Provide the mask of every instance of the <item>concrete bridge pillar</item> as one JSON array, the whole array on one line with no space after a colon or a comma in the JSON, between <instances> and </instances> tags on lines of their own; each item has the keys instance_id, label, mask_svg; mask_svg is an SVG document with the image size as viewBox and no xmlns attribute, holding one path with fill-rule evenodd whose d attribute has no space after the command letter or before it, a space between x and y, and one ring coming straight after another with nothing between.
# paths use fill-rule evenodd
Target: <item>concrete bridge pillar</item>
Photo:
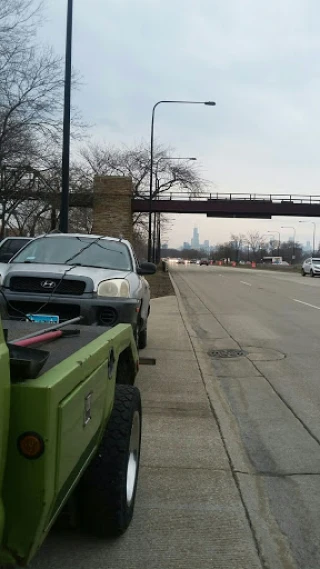
<instances>
[{"instance_id":1,"label":"concrete bridge pillar","mask_svg":"<svg viewBox=\"0 0 320 569\"><path fill-rule=\"evenodd\" d=\"M93 223L92 232L99 235L104 235L114 237L119 237L120 235L124 238L132 242L133 233L132 214L132 207L131 203L132 197L132 179L128 177L102 176L96 176L94 179L93 191L94 189L93 202Z\"/></svg>"}]
</instances>

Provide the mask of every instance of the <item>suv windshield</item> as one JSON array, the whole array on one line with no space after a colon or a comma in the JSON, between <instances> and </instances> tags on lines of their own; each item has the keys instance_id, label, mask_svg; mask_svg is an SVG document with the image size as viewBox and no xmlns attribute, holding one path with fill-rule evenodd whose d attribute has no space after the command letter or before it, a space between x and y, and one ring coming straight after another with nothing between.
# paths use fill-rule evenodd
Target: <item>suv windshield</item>
<instances>
[{"instance_id":1,"label":"suv windshield","mask_svg":"<svg viewBox=\"0 0 320 569\"><path fill-rule=\"evenodd\" d=\"M109 269L128 271L132 270L131 260L128 248L123 242L108 240L102 238L78 237L71 236L67 237L59 237L47 236L33 241L19 254L15 258L12 262L17 263L58 264L88 266Z\"/></svg>"},{"instance_id":2,"label":"suv windshield","mask_svg":"<svg viewBox=\"0 0 320 569\"><path fill-rule=\"evenodd\" d=\"M312 258L312 262L315 263L319 263L320 265L320 259L318 258Z\"/></svg>"}]
</instances>

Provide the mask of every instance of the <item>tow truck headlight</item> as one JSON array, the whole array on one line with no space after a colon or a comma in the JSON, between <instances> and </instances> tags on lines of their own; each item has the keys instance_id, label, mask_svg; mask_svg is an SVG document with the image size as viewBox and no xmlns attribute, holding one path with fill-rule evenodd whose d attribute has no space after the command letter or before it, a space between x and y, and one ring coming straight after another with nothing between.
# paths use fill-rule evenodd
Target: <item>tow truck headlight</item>
<instances>
[{"instance_id":1,"label":"tow truck headlight","mask_svg":"<svg viewBox=\"0 0 320 569\"><path fill-rule=\"evenodd\" d=\"M130 294L130 289L129 282L124 279L114 279L110 280L103 281L99 284L97 292L98 296L107 297L114 297L129 298Z\"/></svg>"}]
</instances>

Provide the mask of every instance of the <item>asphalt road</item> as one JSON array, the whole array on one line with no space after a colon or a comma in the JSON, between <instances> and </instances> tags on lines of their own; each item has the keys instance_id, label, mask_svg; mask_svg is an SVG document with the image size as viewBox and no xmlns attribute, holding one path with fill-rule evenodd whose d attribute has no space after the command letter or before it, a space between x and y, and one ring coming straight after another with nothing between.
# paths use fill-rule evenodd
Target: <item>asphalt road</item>
<instances>
[{"instance_id":1,"label":"asphalt road","mask_svg":"<svg viewBox=\"0 0 320 569\"><path fill-rule=\"evenodd\" d=\"M238 486L264 566L271 569L319 569L320 565L320 279L289 274L218 267L175 267L171 273L180 293L183 305L192 328L192 336L208 360L207 373L209 380L218 384L224 399L223 412L217 408L216 412ZM243 350L245 354L232 358L210 357L210 351L225 349ZM223 424L223 417L229 417Z\"/></svg>"}]
</instances>

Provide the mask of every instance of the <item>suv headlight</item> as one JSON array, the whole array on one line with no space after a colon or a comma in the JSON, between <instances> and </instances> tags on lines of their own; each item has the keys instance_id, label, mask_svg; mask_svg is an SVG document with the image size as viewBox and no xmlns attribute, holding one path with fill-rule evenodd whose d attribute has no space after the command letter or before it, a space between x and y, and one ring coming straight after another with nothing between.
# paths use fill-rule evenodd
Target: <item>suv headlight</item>
<instances>
[{"instance_id":1,"label":"suv headlight","mask_svg":"<svg viewBox=\"0 0 320 569\"><path fill-rule=\"evenodd\" d=\"M103 281L98 285L97 296L108 297L114 297L129 298L130 294L130 289L129 282L124 279L113 279L109 280Z\"/></svg>"}]
</instances>

